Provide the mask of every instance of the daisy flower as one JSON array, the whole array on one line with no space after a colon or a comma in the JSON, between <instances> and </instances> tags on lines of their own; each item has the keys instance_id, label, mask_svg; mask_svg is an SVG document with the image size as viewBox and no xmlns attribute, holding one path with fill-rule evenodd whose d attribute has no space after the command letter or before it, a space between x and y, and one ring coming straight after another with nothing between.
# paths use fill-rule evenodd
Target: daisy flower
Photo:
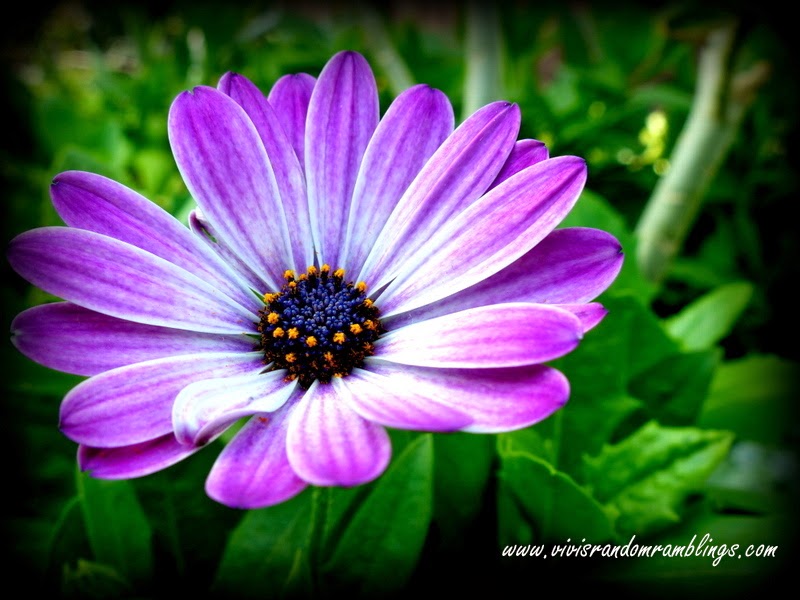
<instances>
[{"instance_id":1,"label":"daisy flower","mask_svg":"<svg viewBox=\"0 0 800 600\"><path fill-rule=\"evenodd\" d=\"M335 54L316 79L306 74L284 76L265 97L253 83L238 74L226 73L216 89L202 86L178 95L169 113L169 137L177 165L198 208L191 214L189 227L127 187L96 174L69 171L56 176L50 189L54 205L67 227L45 227L20 234L10 245L8 260L21 277L64 300L24 310L12 323L13 341L22 353L47 367L89 377L66 395L60 409L60 430L79 445L79 466L99 478L133 478L164 469L198 451L240 419L250 417L220 453L206 481L207 494L228 506L251 508L281 503L308 486L354 486L379 477L391 458L386 427L437 432L500 432L528 427L563 407L570 393L566 376L543 363L569 353L606 312L594 299L615 279L623 259L618 241L606 232L585 228L554 229L578 199L586 179L585 161L571 156L551 158L541 142L517 139L521 113L515 104L499 101L483 107L454 130L453 109L444 93L421 84L401 93L380 119L376 83L367 61L354 51Z\"/></svg>"}]
</instances>

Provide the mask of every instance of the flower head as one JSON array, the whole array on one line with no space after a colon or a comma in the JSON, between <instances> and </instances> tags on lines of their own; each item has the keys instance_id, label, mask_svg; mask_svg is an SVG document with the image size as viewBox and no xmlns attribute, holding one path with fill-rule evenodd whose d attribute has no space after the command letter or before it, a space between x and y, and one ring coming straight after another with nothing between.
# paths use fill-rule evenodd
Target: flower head
<instances>
[{"instance_id":1,"label":"flower head","mask_svg":"<svg viewBox=\"0 0 800 600\"><path fill-rule=\"evenodd\" d=\"M317 79L301 74L280 78L266 98L247 78L229 72L216 89L201 86L176 98L169 114L169 136L177 165L197 206L187 227L130 189L98 175L71 171L56 176L51 189L53 204L67 226L26 231L12 241L8 257L15 270L32 283L66 300L25 310L12 323L15 345L29 358L55 369L90 377L68 393L60 409L60 429L79 445L79 465L99 478L134 478L162 469L194 453L242 417L250 417L218 457L205 485L210 496L233 507L258 507L282 502L309 484L351 486L372 480L385 469L391 454L386 427L431 431L499 432L530 426L564 405L569 393L567 378L544 363L570 352L606 312L593 300L613 281L623 261L618 242L606 232L586 228L554 229L576 202L586 179L585 161L575 157L549 158L545 146L534 140L517 140L520 118L518 106L498 101L479 110L454 130L453 111L444 93L420 84L400 94L380 119L376 84L366 60L354 51L334 55Z\"/></svg>"}]
</instances>

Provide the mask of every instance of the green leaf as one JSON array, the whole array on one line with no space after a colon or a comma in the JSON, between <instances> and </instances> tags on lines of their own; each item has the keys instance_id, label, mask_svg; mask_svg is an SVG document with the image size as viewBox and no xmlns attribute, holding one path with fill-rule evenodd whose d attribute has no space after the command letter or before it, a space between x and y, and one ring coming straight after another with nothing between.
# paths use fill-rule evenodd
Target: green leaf
<instances>
[{"instance_id":1,"label":"green leaf","mask_svg":"<svg viewBox=\"0 0 800 600\"><path fill-rule=\"evenodd\" d=\"M737 282L723 285L686 306L681 312L665 321L667 331L676 339L680 341L686 350L703 350L709 348L725 337L730 331L749 303L753 293L753 286L746 282Z\"/></svg>"},{"instance_id":2,"label":"green leaf","mask_svg":"<svg viewBox=\"0 0 800 600\"><path fill-rule=\"evenodd\" d=\"M443 536L449 545L463 545L461 537L464 528L474 519L481 507L483 499L483 493L491 474L492 462L495 456L495 441L492 436L463 433L454 433L434 436L434 519L440 528Z\"/></svg>"},{"instance_id":3,"label":"green leaf","mask_svg":"<svg viewBox=\"0 0 800 600\"><path fill-rule=\"evenodd\" d=\"M634 534L644 536L679 520L679 512L688 496L702 490L706 480L728 453L733 437L729 432L700 430L695 428L673 428L660 426L654 422L650 422L616 445L604 447L598 456L584 458L584 476L595 497L608 508L618 511L617 530L622 537Z\"/></svg>"},{"instance_id":4,"label":"green leaf","mask_svg":"<svg viewBox=\"0 0 800 600\"><path fill-rule=\"evenodd\" d=\"M628 390L629 381L639 374L653 367L666 358L680 352L677 344L667 336L657 318L636 298L630 295L605 297L603 303L610 312L600 324L586 335L577 349L553 364L569 378L571 389L570 401L563 410L562 437L570 443L559 444L557 464L562 471L577 473L584 453L597 453L605 442L610 441L622 422L642 406L642 402L631 396Z\"/></svg>"},{"instance_id":5,"label":"green leaf","mask_svg":"<svg viewBox=\"0 0 800 600\"><path fill-rule=\"evenodd\" d=\"M281 597L296 594L300 596L307 595L311 589L310 553L311 513L310 491L306 490L291 500L274 506L248 512L230 536L224 552L213 588L217 594L241 598Z\"/></svg>"},{"instance_id":6,"label":"green leaf","mask_svg":"<svg viewBox=\"0 0 800 600\"><path fill-rule=\"evenodd\" d=\"M96 560L114 569L131 583L144 582L149 581L153 568L152 545L152 531L131 484L126 481L108 481L95 479L84 473L78 473L78 489L89 543Z\"/></svg>"},{"instance_id":7,"label":"green leaf","mask_svg":"<svg viewBox=\"0 0 800 600\"><path fill-rule=\"evenodd\" d=\"M401 590L417 563L431 521L433 497L433 442L429 433L409 444L378 480L349 523L329 561L323 568L326 584L334 590L340 589L358 597L376 597Z\"/></svg>"},{"instance_id":8,"label":"green leaf","mask_svg":"<svg viewBox=\"0 0 800 600\"><path fill-rule=\"evenodd\" d=\"M61 580L63 574L68 566L75 564L75 561L81 557L91 556L91 550L88 542L80 498L74 497L64 505L60 516L52 531L51 537L49 541L47 574L50 581L56 581Z\"/></svg>"},{"instance_id":9,"label":"green leaf","mask_svg":"<svg viewBox=\"0 0 800 600\"><path fill-rule=\"evenodd\" d=\"M605 509L591 497L589 493L566 474L558 471L549 463L539 458L523 452L517 452L512 449L502 456L499 476L501 481L499 507L509 503L501 496L510 494L527 517L533 530L536 541L565 541L569 538L578 540L584 538L592 542L602 542L613 538L613 512ZM501 545L512 543L529 543L530 533L526 524L522 524L520 539L501 539ZM511 529L507 524L500 528L508 533Z\"/></svg>"},{"instance_id":10,"label":"green leaf","mask_svg":"<svg viewBox=\"0 0 800 600\"><path fill-rule=\"evenodd\" d=\"M633 378L629 385L630 394L644 401L651 417L666 425L688 425L694 423L706 397L713 374L722 353L717 349L670 356Z\"/></svg>"},{"instance_id":11,"label":"green leaf","mask_svg":"<svg viewBox=\"0 0 800 600\"><path fill-rule=\"evenodd\" d=\"M752 355L741 359L724 363L717 369L705 404L698 420L699 426L731 430L741 439L753 440L767 444L777 444L789 439L794 421L792 408L797 397L799 368L797 364L774 356L764 355Z\"/></svg>"}]
</instances>

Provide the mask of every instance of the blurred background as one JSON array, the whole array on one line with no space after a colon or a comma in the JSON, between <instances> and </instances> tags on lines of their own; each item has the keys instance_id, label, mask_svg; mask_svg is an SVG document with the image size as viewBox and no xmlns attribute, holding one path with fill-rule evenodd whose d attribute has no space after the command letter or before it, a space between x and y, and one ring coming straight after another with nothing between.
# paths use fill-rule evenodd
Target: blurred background
<instances>
[{"instance_id":1,"label":"blurred background","mask_svg":"<svg viewBox=\"0 0 800 600\"><path fill-rule=\"evenodd\" d=\"M195 85L214 85L225 71L240 71L266 91L283 73L317 73L333 53L348 48L365 54L376 74L383 111L401 90L421 81L446 92L460 121L485 102L502 99L519 103L522 113L521 137L546 142L552 155L582 155L590 167L586 193L564 224L603 228L619 236L626 254L625 269L601 300L612 312L573 354L556 362L573 384L568 407L531 430L495 436L392 434L396 458L385 482L330 494L335 532L318 541L306 526L316 498L306 493L281 507L245 513L218 506L203 494L203 481L221 445L159 474L131 482L100 483L76 472L75 445L57 431L58 402L81 379L39 367L3 343L2 431L6 446L4 545L14 553L6 577L60 597L161 597L175 592L232 597L324 596L330 590L357 590L361 595L425 589L434 592L524 584L533 594L542 578L609 586L621 594L643 589L666 595L700 586L709 597L735 594L778 582L795 551L797 360L795 285L798 276L796 46L780 15L761 3L719 8L691 2L629 3L465 3L395 2L372 4L172 2L150 10L137 5L70 1L36 5L23 20L7 25L2 44L3 125L2 129L3 241L34 227L61 224L48 199L51 177L70 168L100 173L130 186L183 220L194 206L175 167L166 136L167 111L176 94ZM501 557L505 545L574 541L684 544L707 533L719 544L778 546L776 558L680 559L599 560ZM53 298L25 283L3 262L3 319ZM403 488L408 480L428 482L423 492Z\"/></svg>"}]
</instances>

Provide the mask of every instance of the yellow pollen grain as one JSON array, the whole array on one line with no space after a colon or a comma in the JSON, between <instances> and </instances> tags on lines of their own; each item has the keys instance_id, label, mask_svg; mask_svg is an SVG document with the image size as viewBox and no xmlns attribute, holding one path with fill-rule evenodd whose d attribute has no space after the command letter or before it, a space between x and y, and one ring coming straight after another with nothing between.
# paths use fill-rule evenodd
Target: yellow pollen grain
<instances>
[{"instance_id":1,"label":"yellow pollen grain","mask_svg":"<svg viewBox=\"0 0 800 600\"><path fill-rule=\"evenodd\" d=\"M280 295L280 293L265 293L263 297L263 300L265 304L269 304L276 300Z\"/></svg>"},{"instance_id":2,"label":"yellow pollen grain","mask_svg":"<svg viewBox=\"0 0 800 600\"><path fill-rule=\"evenodd\" d=\"M280 317L280 315L276 312L272 312L267 315L267 320L269 324L275 324L279 321Z\"/></svg>"},{"instance_id":3,"label":"yellow pollen grain","mask_svg":"<svg viewBox=\"0 0 800 600\"><path fill-rule=\"evenodd\" d=\"M294 271L289 269L288 269L284 271L283 276L283 277L288 280L294 278Z\"/></svg>"},{"instance_id":4,"label":"yellow pollen grain","mask_svg":"<svg viewBox=\"0 0 800 600\"><path fill-rule=\"evenodd\" d=\"M364 300L363 305L367 308L368 308L372 307L374 303L373 302L371 299L368 298Z\"/></svg>"},{"instance_id":5,"label":"yellow pollen grain","mask_svg":"<svg viewBox=\"0 0 800 600\"><path fill-rule=\"evenodd\" d=\"M358 291L363 293L367 288L367 286L366 282L362 281L357 283L355 287Z\"/></svg>"},{"instance_id":6,"label":"yellow pollen grain","mask_svg":"<svg viewBox=\"0 0 800 600\"><path fill-rule=\"evenodd\" d=\"M333 354L329 351L323 355L327 363L328 361L329 365L331 363L333 363L334 358Z\"/></svg>"},{"instance_id":7,"label":"yellow pollen grain","mask_svg":"<svg viewBox=\"0 0 800 600\"><path fill-rule=\"evenodd\" d=\"M296 354L294 353L288 353L285 355L285 359L288 363L292 363L295 362L296 358Z\"/></svg>"},{"instance_id":8,"label":"yellow pollen grain","mask_svg":"<svg viewBox=\"0 0 800 600\"><path fill-rule=\"evenodd\" d=\"M312 265L307 268L307 274L310 276L316 275L318 271L316 267Z\"/></svg>"},{"instance_id":9,"label":"yellow pollen grain","mask_svg":"<svg viewBox=\"0 0 800 600\"><path fill-rule=\"evenodd\" d=\"M341 344L345 342L346 338L344 333L342 332L338 332L333 335L333 342L336 343Z\"/></svg>"},{"instance_id":10,"label":"yellow pollen grain","mask_svg":"<svg viewBox=\"0 0 800 600\"><path fill-rule=\"evenodd\" d=\"M333 374L333 377L338 378L343 378L345 373L337 372Z\"/></svg>"},{"instance_id":11,"label":"yellow pollen grain","mask_svg":"<svg viewBox=\"0 0 800 600\"><path fill-rule=\"evenodd\" d=\"M274 338L278 338L283 337L285 333L283 329L279 327L274 330L272 334Z\"/></svg>"},{"instance_id":12,"label":"yellow pollen grain","mask_svg":"<svg viewBox=\"0 0 800 600\"><path fill-rule=\"evenodd\" d=\"M368 319L364 321L363 326L372 331L376 331L377 327L376 323L372 320Z\"/></svg>"},{"instance_id":13,"label":"yellow pollen grain","mask_svg":"<svg viewBox=\"0 0 800 600\"><path fill-rule=\"evenodd\" d=\"M299 281L303 281L307 279L307 275L305 274L300 274L298 278Z\"/></svg>"},{"instance_id":14,"label":"yellow pollen grain","mask_svg":"<svg viewBox=\"0 0 800 600\"><path fill-rule=\"evenodd\" d=\"M357 335L363 331L362 326L356 323L354 323L350 325L350 331L355 335Z\"/></svg>"},{"instance_id":15,"label":"yellow pollen grain","mask_svg":"<svg viewBox=\"0 0 800 600\"><path fill-rule=\"evenodd\" d=\"M291 339L296 339L299 335L299 330L295 327L288 329L288 338Z\"/></svg>"},{"instance_id":16,"label":"yellow pollen grain","mask_svg":"<svg viewBox=\"0 0 800 600\"><path fill-rule=\"evenodd\" d=\"M306 340L306 345L310 347L313 347L317 345L317 339L313 336L308 336Z\"/></svg>"},{"instance_id":17,"label":"yellow pollen grain","mask_svg":"<svg viewBox=\"0 0 800 600\"><path fill-rule=\"evenodd\" d=\"M326 273L330 272L330 265L326 264L323 264L320 269L322 273Z\"/></svg>"},{"instance_id":18,"label":"yellow pollen grain","mask_svg":"<svg viewBox=\"0 0 800 600\"><path fill-rule=\"evenodd\" d=\"M297 284L296 282L292 280L287 285L289 288L294 289L295 289Z\"/></svg>"},{"instance_id":19,"label":"yellow pollen grain","mask_svg":"<svg viewBox=\"0 0 800 600\"><path fill-rule=\"evenodd\" d=\"M341 268L340 268L333 272L334 277L343 278L345 274L345 270Z\"/></svg>"}]
</instances>

